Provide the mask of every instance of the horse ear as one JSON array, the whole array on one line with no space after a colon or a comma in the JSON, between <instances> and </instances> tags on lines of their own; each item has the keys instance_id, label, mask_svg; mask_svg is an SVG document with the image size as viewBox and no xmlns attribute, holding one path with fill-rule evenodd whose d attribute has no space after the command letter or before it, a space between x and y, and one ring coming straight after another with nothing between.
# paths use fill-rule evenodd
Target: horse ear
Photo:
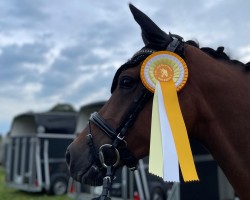
<instances>
[{"instance_id":1,"label":"horse ear","mask_svg":"<svg viewBox=\"0 0 250 200\"><path fill-rule=\"evenodd\" d=\"M163 31L146 15L134 6L131 4L129 4L130 9L136 21L140 26L142 31L142 38L144 42L145 46L146 45L150 44L154 46L159 46L165 48L167 44L169 44L172 40L170 36Z\"/></svg>"}]
</instances>

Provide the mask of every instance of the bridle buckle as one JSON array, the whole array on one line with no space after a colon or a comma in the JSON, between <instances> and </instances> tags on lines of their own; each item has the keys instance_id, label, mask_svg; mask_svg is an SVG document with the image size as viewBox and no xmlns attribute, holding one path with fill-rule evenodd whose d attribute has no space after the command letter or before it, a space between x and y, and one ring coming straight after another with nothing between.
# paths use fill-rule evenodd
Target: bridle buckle
<instances>
[{"instance_id":1,"label":"bridle buckle","mask_svg":"<svg viewBox=\"0 0 250 200\"><path fill-rule=\"evenodd\" d=\"M120 140L124 140L125 136L123 135L121 138L121 134L120 132L117 136L118 139Z\"/></svg>"}]
</instances>

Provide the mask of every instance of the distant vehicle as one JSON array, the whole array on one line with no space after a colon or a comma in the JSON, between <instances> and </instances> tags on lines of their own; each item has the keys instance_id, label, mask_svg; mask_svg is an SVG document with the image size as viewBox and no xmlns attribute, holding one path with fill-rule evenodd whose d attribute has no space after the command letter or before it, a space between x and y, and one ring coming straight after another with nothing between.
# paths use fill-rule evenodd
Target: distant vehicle
<instances>
[{"instance_id":1,"label":"distant vehicle","mask_svg":"<svg viewBox=\"0 0 250 200\"><path fill-rule=\"evenodd\" d=\"M25 113L15 117L13 120L11 128L5 143L5 154L4 152L5 162L6 182L9 187L29 192L38 192L45 191L50 194L60 195L65 193L67 190L67 186L69 178L69 174L65 159L65 152L67 147L72 141L74 137L74 132L76 124L77 114L76 112L70 112L52 111L54 112L34 113Z\"/></svg>"}]
</instances>

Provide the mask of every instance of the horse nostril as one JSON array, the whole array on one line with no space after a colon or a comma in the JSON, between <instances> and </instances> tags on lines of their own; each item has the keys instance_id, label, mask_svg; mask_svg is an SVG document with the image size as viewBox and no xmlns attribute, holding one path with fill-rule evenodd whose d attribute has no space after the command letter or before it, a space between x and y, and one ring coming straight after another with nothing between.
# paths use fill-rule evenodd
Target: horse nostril
<instances>
[{"instance_id":1,"label":"horse nostril","mask_svg":"<svg viewBox=\"0 0 250 200\"><path fill-rule=\"evenodd\" d=\"M65 155L66 157L66 161L69 166L70 164L70 152L68 148Z\"/></svg>"}]
</instances>

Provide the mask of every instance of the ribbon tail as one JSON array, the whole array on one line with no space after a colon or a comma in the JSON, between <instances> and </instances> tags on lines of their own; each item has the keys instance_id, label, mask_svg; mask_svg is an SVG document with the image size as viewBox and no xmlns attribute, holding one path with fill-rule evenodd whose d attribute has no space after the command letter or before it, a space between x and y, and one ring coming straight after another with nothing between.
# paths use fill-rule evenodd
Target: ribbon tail
<instances>
[{"instance_id":1,"label":"ribbon tail","mask_svg":"<svg viewBox=\"0 0 250 200\"><path fill-rule=\"evenodd\" d=\"M184 181L190 181L199 180L194 163L188 137L187 132L185 125L180 108L177 94L175 86L173 80L171 80L167 82L160 82L160 84L163 94L164 102L167 113L167 114L173 135L178 156L180 166Z\"/></svg>"},{"instance_id":2,"label":"ribbon tail","mask_svg":"<svg viewBox=\"0 0 250 200\"><path fill-rule=\"evenodd\" d=\"M153 101L152 115L151 126L151 133L149 159L149 172L162 178L163 178L163 161L162 146L161 133L159 116L158 111L158 96L157 91L155 91Z\"/></svg>"},{"instance_id":3,"label":"ribbon tail","mask_svg":"<svg viewBox=\"0 0 250 200\"><path fill-rule=\"evenodd\" d=\"M179 169L178 158L175 145L174 139L172 133L164 104L164 101L160 85L158 84L156 88L156 90L158 94L158 99L159 109L160 121L161 129L162 143L163 159L164 159L163 163L164 171L164 181L177 182L179 182Z\"/></svg>"}]
</instances>

